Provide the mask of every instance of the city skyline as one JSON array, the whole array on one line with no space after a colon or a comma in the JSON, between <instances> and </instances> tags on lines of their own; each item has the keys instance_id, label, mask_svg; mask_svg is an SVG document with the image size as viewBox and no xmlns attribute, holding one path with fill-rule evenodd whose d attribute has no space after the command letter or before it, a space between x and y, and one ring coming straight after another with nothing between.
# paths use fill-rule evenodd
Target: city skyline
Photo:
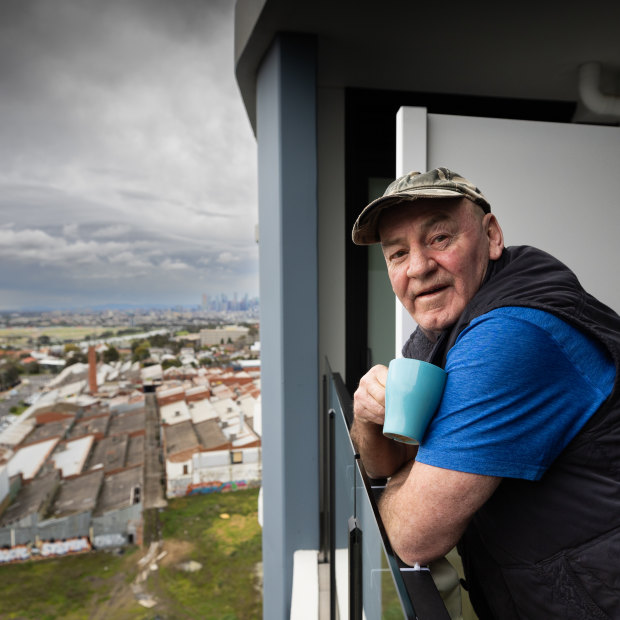
<instances>
[{"instance_id":1,"label":"city skyline","mask_svg":"<svg viewBox=\"0 0 620 620\"><path fill-rule=\"evenodd\" d=\"M233 0L184 0L173 4L164 0L78 1L10 0L0 6L0 84L1 88L0 205L3 216L0 226L0 310L84 307L108 304L200 306L202 294L258 294L256 144L234 80Z\"/></svg>"},{"instance_id":2,"label":"city skyline","mask_svg":"<svg viewBox=\"0 0 620 620\"><path fill-rule=\"evenodd\" d=\"M217 292L208 295L204 294L197 296L187 303L179 303L175 301L142 303L106 302L95 304L88 304L59 307L32 306L17 308L0 308L0 316L5 316L10 314L23 315L34 315L52 313L65 313L98 312L109 310L129 311L134 310L161 310L181 308L185 310L211 310L219 312L238 310L241 305L243 310L247 307L258 308L260 304L258 295L252 295L247 292L239 292L227 293Z\"/></svg>"}]
</instances>

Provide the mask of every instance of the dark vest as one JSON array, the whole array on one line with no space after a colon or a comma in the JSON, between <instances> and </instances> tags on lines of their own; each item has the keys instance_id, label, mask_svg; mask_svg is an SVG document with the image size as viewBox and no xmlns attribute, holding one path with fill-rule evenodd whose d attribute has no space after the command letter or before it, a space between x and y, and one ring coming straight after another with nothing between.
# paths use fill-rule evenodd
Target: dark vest
<instances>
[{"instance_id":1,"label":"dark vest","mask_svg":"<svg viewBox=\"0 0 620 620\"><path fill-rule=\"evenodd\" d=\"M491 498L473 517L458 546L464 564L469 595L480 620L542 619L620 619L620 388L620 316L584 291L573 272L551 256L535 248L521 246L506 249L498 261L491 262L483 284L452 329L446 330L433 346L418 329L403 347L403 354L444 366L447 354L461 332L474 318L499 307L520 306L540 309L552 313L605 346L616 365L616 380L611 394L538 482L505 478Z\"/></svg>"}]
</instances>

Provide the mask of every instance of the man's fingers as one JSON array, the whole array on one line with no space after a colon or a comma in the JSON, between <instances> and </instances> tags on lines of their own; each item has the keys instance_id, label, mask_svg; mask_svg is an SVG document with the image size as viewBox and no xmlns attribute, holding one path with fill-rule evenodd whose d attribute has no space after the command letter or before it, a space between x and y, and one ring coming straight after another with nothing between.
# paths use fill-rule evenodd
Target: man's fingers
<instances>
[{"instance_id":1,"label":"man's fingers","mask_svg":"<svg viewBox=\"0 0 620 620\"><path fill-rule=\"evenodd\" d=\"M379 365L370 369L361 379L359 386L354 395L354 411L355 415L363 420L377 424L382 425L384 420L385 392L385 380L387 376L387 367Z\"/></svg>"}]
</instances>

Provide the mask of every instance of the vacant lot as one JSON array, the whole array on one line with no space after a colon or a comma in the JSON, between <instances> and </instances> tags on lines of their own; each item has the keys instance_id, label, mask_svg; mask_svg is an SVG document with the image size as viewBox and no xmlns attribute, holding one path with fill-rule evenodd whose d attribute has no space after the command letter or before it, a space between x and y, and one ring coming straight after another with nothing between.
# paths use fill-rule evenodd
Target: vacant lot
<instances>
[{"instance_id":1,"label":"vacant lot","mask_svg":"<svg viewBox=\"0 0 620 620\"><path fill-rule=\"evenodd\" d=\"M172 500L169 506L159 514L163 539L147 563L142 561L150 550L131 548L121 554L98 552L58 559L36 561L0 567L0 619L23 618L76 620L139 619L244 619L260 618L262 614L261 567L261 532L257 520L257 488L233 493L205 495ZM145 608L137 599L146 601L153 607Z\"/></svg>"},{"instance_id":2,"label":"vacant lot","mask_svg":"<svg viewBox=\"0 0 620 620\"><path fill-rule=\"evenodd\" d=\"M40 336L45 336L49 337L52 343L63 343L66 341L80 341L85 340L87 336L91 339L96 339L106 332L113 332L115 335L119 328L110 328L70 326L57 326L55 327L36 327L8 328L0 329L0 345L10 345L16 347L26 346L28 342L35 343Z\"/></svg>"}]
</instances>

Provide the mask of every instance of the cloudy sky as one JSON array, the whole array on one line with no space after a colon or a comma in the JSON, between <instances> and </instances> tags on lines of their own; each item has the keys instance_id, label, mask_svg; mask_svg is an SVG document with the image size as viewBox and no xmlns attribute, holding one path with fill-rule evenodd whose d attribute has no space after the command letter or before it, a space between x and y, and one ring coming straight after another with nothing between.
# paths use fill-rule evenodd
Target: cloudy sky
<instances>
[{"instance_id":1,"label":"cloudy sky","mask_svg":"<svg viewBox=\"0 0 620 620\"><path fill-rule=\"evenodd\" d=\"M110 303L199 305L202 294L233 293L258 295L258 253L254 233L257 220L256 145L234 78L233 43L233 0L1 0L0 17L0 310L30 307L74 307Z\"/></svg>"}]
</instances>

